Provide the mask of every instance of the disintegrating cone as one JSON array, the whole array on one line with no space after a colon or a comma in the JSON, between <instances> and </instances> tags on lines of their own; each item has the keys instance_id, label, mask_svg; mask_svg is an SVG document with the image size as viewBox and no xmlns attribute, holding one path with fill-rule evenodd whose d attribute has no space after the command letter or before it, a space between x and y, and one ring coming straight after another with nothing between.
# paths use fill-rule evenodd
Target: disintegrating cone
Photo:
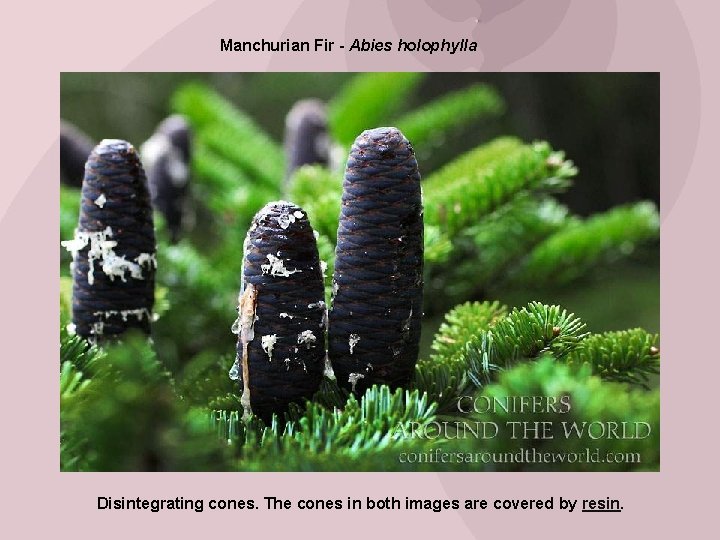
<instances>
[{"instance_id":1,"label":"disintegrating cone","mask_svg":"<svg viewBox=\"0 0 720 540\"><path fill-rule=\"evenodd\" d=\"M316 164L327 165L329 161L329 141L325 106L320 100L308 99L296 103L286 117L285 140L285 149L287 165L286 176L286 183L295 170L303 165Z\"/></svg>"},{"instance_id":2,"label":"disintegrating cone","mask_svg":"<svg viewBox=\"0 0 720 540\"><path fill-rule=\"evenodd\" d=\"M115 337L131 328L138 328L149 334L154 300L154 283L156 263L155 242L151 207L143 168L133 146L122 140L103 140L94 149L87 160L82 188L81 206L78 226L73 240L62 242L63 246L74 255L71 267L73 278L73 322L76 333L92 341Z\"/></svg>"},{"instance_id":3,"label":"disintegrating cone","mask_svg":"<svg viewBox=\"0 0 720 540\"><path fill-rule=\"evenodd\" d=\"M345 173L333 282L333 303L330 314L329 339L329 355L338 383L352 391L361 392L374 384L387 384L392 387L403 386L411 380L418 354L422 308L423 274L423 214L419 173L412 146L397 128L386 127L365 131L357 138L350 152Z\"/></svg>"},{"instance_id":4,"label":"disintegrating cone","mask_svg":"<svg viewBox=\"0 0 720 540\"><path fill-rule=\"evenodd\" d=\"M234 329L238 334L237 351L237 378L241 379L243 392L242 402L247 415L251 407L253 413L267 421L276 413L280 414L287 410L289 403L311 397L318 388L323 374L325 358L325 336L327 313L324 298L323 276L314 234L306 214L301 208L291 203L281 201L268 204L255 216L245 242L242 292L239 299L239 316Z\"/></svg>"},{"instance_id":5,"label":"disintegrating cone","mask_svg":"<svg viewBox=\"0 0 720 540\"><path fill-rule=\"evenodd\" d=\"M61 181L68 186L77 187L81 187L84 174L85 164L95 145L89 137L78 128L67 121L61 120L60 133L60 161Z\"/></svg>"},{"instance_id":6,"label":"disintegrating cone","mask_svg":"<svg viewBox=\"0 0 720 540\"><path fill-rule=\"evenodd\" d=\"M168 227L172 241L178 241L181 232L188 188L191 151L191 133L189 125L182 116L174 115L165 119L158 127L153 135L141 146L140 151L147 174L149 188L153 207L163 215Z\"/></svg>"}]
</instances>

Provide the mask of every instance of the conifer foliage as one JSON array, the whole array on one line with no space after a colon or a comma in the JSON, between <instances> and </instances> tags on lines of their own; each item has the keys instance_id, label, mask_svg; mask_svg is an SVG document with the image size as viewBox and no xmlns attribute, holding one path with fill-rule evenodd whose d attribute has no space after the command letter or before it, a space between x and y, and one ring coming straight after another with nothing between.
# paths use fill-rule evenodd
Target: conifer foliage
<instances>
[{"instance_id":1,"label":"conifer foliage","mask_svg":"<svg viewBox=\"0 0 720 540\"><path fill-rule=\"evenodd\" d=\"M597 268L608 267L658 238L658 209L644 201L585 218L574 215L555 197L569 188L580 172L562 151L545 142L502 137L484 143L429 171L421 160L450 133L458 133L505 111L503 100L489 85L474 85L412 109L408 106L423 74L359 74L326 105L328 155L348 155L352 141L365 129L395 125L404 133L418 158L424 215L416 221L416 281L425 282L423 302L401 317L411 323L413 353L398 380L367 377L364 384L348 385L348 369L333 369L333 312L329 312L330 343L326 342L326 325L336 271L345 272L344 249L356 246L341 232L357 225L339 221L353 211L343 204L343 170L324 157L311 165L290 168L282 143L268 135L249 111L243 111L208 87L195 83L179 88L172 99L173 112L185 118L194 136L187 196L199 218L194 230L179 237L157 220L157 257L131 261L155 288L139 328L122 327L121 341L94 342L86 329L73 336L73 304L68 252L62 255L60 358L61 428L60 454L62 470L656 470L659 465L659 336L640 329L593 333L592 322L557 305L533 301L514 308L494 300L495 293L525 285L566 285L593 278ZM439 445L463 453L516 451L518 442L502 435L488 440L421 435L449 424L455 434L479 422L544 421L646 422L654 428L649 438L593 441L598 452L632 452L642 456L642 461L547 465L479 462L407 462L398 456L431 452ZM243 354L243 343L230 329L244 301L262 309L244 322L265 340L253 341L251 363L273 384L258 391L258 411L251 415L241 401L242 375L232 363ZM463 410L459 400L499 400L515 395L571 400L572 410L561 418L549 412L521 414L511 410ZM101 191L61 187L61 237L71 239L81 207L101 215ZM367 358L385 338L380 324L352 347L349 335L341 338L356 365L374 363ZM445 316L428 353L416 354L422 314ZM539 451L580 451L589 441L559 437L535 445ZM341 282L350 294L339 309L354 313L358 285ZM271 382L304 380L292 396ZM252 222L264 205L286 196L292 203L278 203ZM75 279L89 276L87 256L75 270ZM95 275L122 289L123 280L112 282L96 263ZM259 225L272 225L270 243L264 243ZM302 363L289 361L296 347L303 350ZM250 283L261 296L243 299ZM124 202L109 195L108 211ZM297 288L287 295L280 290L297 282ZM152 320L152 342L146 338ZM302 332L312 322L312 335Z\"/></svg>"}]
</instances>

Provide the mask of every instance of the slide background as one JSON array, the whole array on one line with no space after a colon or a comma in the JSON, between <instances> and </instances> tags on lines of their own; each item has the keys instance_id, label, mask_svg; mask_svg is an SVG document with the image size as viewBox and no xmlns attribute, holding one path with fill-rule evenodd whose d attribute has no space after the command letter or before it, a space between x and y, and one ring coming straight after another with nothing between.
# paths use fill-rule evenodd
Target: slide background
<instances>
[{"instance_id":1,"label":"slide background","mask_svg":"<svg viewBox=\"0 0 720 540\"><path fill-rule=\"evenodd\" d=\"M564 0L354 1L294 0L259 3L203 0L167 3L130 0L120 3L77 2L52 4L25 2L4 13L0 35L3 64L1 147L3 151L0 212L3 359L3 482L1 506L5 525L18 537L56 536L122 538L131 530L142 537L159 534L178 537L252 534L363 538L369 526L386 536L391 534L467 538L490 534L598 538L609 533L708 536L717 493L711 476L716 476L717 425L713 419L718 373L715 342L718 262L717 222L718 178L716 165L720 75L718 71L718 3L662 0L589 2ZM58 464L57 331L59 71L294 71L362 70L661 71L662 367L662 472L643 474L302 474L60 474ZM524 497L621 498L625 509L620 515L553 512L410 512L284 511L145 512L97 511L97 496L158 498L253 498L260 503L264 495L291 498L405 498L519 498ZM424 39L473 37L482 49L478 55L349 54L341 50L331 54L219 53L219 38L311 39L324 36L348 46L354 37L395 40L399 37Z\"/></svg>"}]
</instances>

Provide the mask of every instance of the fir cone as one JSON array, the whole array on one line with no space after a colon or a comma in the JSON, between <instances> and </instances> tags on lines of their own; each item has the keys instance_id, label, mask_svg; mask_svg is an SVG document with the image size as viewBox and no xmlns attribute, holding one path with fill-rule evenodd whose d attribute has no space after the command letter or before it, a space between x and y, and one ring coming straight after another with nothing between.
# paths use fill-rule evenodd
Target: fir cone
<instances>
[{"instance_id":1,"label":"fir cone","mask_svg":"<svg viewBox=\"0 0 720 540\"><path fill-rule=\"evenodd\" d=\"M318 388L323 374L325 358L325 337L327 314L324 298L323 274L313 231L306 214L301 208L291 203L281 201L268 204L255 216L245 242L242 292L239 299L239 317L233 330L238 333L236 370L243 391L242 402L247 416L250 411L268 422L275 412L280 414L287 410L289 403L311 397Z\"/></svg>"},{"instance_id":2,"label":"fir cone","mask_svg":"<svg viewBox=\"0 0 720 540\"><path fill-rule=\"evenodd\" d=\"M131 328L138 328L149 335L154 299L154 284L156 261L152 213L144 171L134 147L123 140L103 140L92 151L85 166L79 222L74 239L61 244L74 255L71 265L73 280L73 322L76 333L94 342L108 338L114 338Z\"/></svg>"},{"instance_id":3,"label":"fir cone","mask_svg":"<svg viewBox=\"0 0 720 540\"><path fill-rule=\"evenodd\" d=\"M78 128L67 121L61 120L60 133L60 162L61 182L69 186L76 187L81 187L83 179L85 164L89 156L93 149L94 144L89 137Z\"/></svg>"},{"instance_id":4,"label":"fir cone","mask_svg":"<svg viewBox=\"0 0 720 540\"><path fill-rule=\"evenodd\" d=\"M141 146L140 151L147 174L149 188L153 207L162 214L166 222L173 242L179 239L182 227L188 189L191 152L191 133L189 125L182 116L174 115L165 119L158 127L153 135Z\"/></svg>"},{"instance_id":5,"label":"fir cone","mask_svg":"<svg viewBox=\"0 0 720 540\"><path fill-rule=\"evenodd\" d=\"M419 173L412 146L397 128L385 127L363 132L356 140L351 150L346 167L337 242L329 332L329 355L338 383L355 392L362 392L373 384L387 384L392 387L405 386L412 378L418 355L422 312L423 270L423 214Z\"/></svg>"},{"instance_id":6,"label":"fir cone","mask_svg":"<svg viewBox=\"0 0 720 540\"><path fill-rule=\"evenodd\" d=\"M286 183L296 169L304 165L313 164L329 165L329 140L325 107L321 101L312 99L298 101L292 108L286 117L285 138L285 149L287 166L286 171Z\"/></svg>"}]
</instances>

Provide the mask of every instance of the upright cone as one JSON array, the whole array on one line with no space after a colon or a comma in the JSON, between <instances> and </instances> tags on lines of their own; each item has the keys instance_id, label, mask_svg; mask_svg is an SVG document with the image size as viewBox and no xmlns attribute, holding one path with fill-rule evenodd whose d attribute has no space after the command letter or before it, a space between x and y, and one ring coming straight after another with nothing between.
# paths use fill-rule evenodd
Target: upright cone
<instances>
[{"instance_id":1,"label":"upright cone","mask_svg":"<svg viewBox=\"0 0 720 540\"><path fill-rule=\"evenodd\" d=\"M161 122L152 136L141 146L140 150L147 175L152 204L154 208L162 214L166 222L172 241L175 242L180 238L184 217L187 212L186 203L190 175L191 145L192 135L189 124L181 115L171 115Z\"/></svg>"},{"instance_id":2,"label":"upright cone","mask_svg":"<svg viewBox=\"0 0 720 540\"><path fill-rule=\"evenodd\" d=\"M92 151L85 166L79 222L73 240L62 242L63 246L73 254L72 270L73 280L73 324L78 334L93 341L116 337L131 328L138 328L149 335L154 299L154 282L156 265L155 242L152 213L145 174L135 149L129 143L119 140L103 140Z\"/></svg>"},{"instance_id":3,"label":"upright cone","mask_svg":"<svg viewBox=\"0 0 720 540\"><path fill-rule=\"evenodd\" d=\"M246 415L251 412L269 422L273 413L282 414L291 402L298 402L311 397L318 388L323 374L325 357L325 337L327 314L324 298L323 276L314 234L305 212L299 207L291 203L280 201L267 204L255 217L245 241L245 247L242 290L239 299L239 316L234 329L238 334L236 371L241 382L242 400Z\"/></svg>"},{"instance_id":4,"label":"upright cone","mask_svg":"<svg viewBox=\"0 0 720 540\"><path fill-rule=\"evenodd\" d=\"M320 101L315 99L306 99L296 103L289 112L286 118L285 135L284 142L287 166L285 179L286 183L296 169L304 165L315 164L327 165L329 161L330 147L326 112L324 104Z\"/></svg>"},{"instance_id":5,"label":"upright cone","mask_svg":"<svg viewBox=\"0 0 720 540\"><path fill-rule=\"evenodd\" d=\"M346 167L337 242L329 332L329 354L338 383L355 392L361 392L373 384L387 384L393 387L404 386L412 378L418 354L422 311L423 273L423 214L419 173L412 146L397 128L385 127L363 132L356 140L351 150Z\"/></svg>"}]
</instances>

